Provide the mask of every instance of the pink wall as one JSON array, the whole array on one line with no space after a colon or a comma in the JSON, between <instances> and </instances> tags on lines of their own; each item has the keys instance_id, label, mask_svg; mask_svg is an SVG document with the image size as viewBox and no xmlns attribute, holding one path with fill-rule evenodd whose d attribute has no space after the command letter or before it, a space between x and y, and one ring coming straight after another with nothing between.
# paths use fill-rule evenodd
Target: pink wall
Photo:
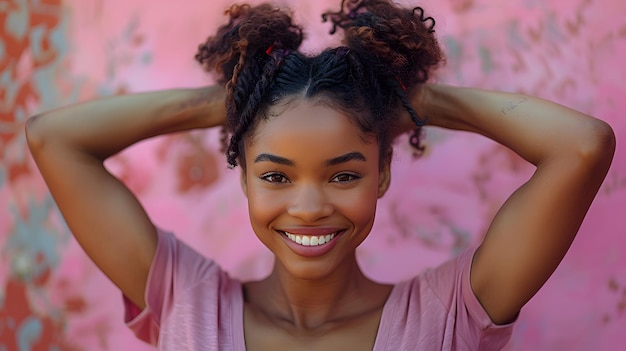
<instances>
[{"instance_id":1,"label":"pink wall","mask_svg":"<svg viewBox=\"0 0 626 351\"><path fill-rule=\"evenodd\" d=\"M72 102L122 92L204 84L209 82L192 60L196 45L219 24L228 1L80 0L0 1L0 206L0 282L0 350L147 350L152 349L135 340L122 324L121 295L89 261L67 231L27 151L22 130L25 118L36 112ZM439 78L443 82L528 93L551 99L602 118L614 127L618 140L615 162L568 256L547 285L524 309L508 350L616 350L626 346L626 148L621 142L626 136L626 64L626 2L619 0L509 0L427 0L420 4L438 20L436 30L449 58ZM430 152L419 162L412 161L403 142L398 148L392 188L381 204L374 231L362 247L359 255L367 272L381 281L395 281L408 277L451 256L461 248L480 239L491 216L508 194L526 179L531 169L508 151L480 137L429 130ZM176 231L180 237L213 258L239 278L261 277L268 270L272 259L251 233L236 171L227 171L223 155L218 154L216 132L197 132L144 142L107 163L137 193L158 225ZM328 41L325 27L319 24L317 14L330 7L337 8L338 0L286 1L295 4L309 35L306 47L313 51Z\"/></svg>"}]
</instances>

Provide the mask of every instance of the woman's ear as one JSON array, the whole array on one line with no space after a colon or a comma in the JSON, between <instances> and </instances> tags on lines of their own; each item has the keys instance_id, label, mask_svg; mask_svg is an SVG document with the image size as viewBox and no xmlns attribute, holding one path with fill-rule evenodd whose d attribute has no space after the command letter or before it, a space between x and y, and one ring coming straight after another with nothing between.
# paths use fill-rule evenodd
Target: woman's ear
<instances>
[{"instance_id":1,"label":"woman's ear","mask_svg":"<svg viewBox=\"0 0 626 351\"><path fill-rule=\"evenodd\" d=\"M391 148L387 153L385 158L384 163L379 173L378 199L380 198L385 194L388 189L390 185L391 177L391 172L390 170L391 166L392 152Z\"/></svg>"}]
</instances>

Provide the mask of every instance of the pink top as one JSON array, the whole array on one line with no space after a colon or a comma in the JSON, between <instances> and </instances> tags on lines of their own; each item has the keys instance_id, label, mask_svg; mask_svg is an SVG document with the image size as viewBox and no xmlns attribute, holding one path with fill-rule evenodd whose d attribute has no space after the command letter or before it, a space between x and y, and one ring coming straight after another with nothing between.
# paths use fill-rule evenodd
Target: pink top
<instances>
[{"instance_id":1,"label":"pink top","mask_svg":"<svg viewBox=\"0 0 626 351\"><path fill-rule=\"evenodd\" d=\"M145 295L147 307L142 311L125 298L125 322L140 339L158 346L158 350L198 350L244 351L243 310L244 303L241 282L231 278L212 261L204 257L177 239L172 234L159 231L157 247L149 275ZM509 341L512 331L512 325L494 325L472 292L469 281L470 264L475 248L463 252L455 258L408 281L397 284L393 289L384 307L373 351L424 350L499 350Z\"/></svg>"}]
</instances>

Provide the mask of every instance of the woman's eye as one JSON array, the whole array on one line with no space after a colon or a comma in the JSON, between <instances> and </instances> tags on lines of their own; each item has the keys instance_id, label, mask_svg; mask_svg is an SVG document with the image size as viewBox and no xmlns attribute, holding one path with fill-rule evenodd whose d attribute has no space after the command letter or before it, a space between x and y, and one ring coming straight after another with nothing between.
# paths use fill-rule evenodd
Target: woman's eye
<instances>
[{"instance_id":1,"label":"woman's eye","mask_svg":"<svg viewBox=\"0 0 626 351\"><path fill-rule=\"evenodd\" d=\"M354 174L348 173L341 173L332 178L332 180L333 182L344 183L350 182L356 180L360 178L360 176Z\"/></svg>"},{"instance_id":2,"label":"woman's eye","mask_svg":"<svg viewBox=\"0 0 626 351\"><path fill-rule=\"evenodd\" d=\"M262 179L270 183L287 183L288 179L283 175L279 173L267 173L269 174L262 175L261 178Z\"/></svg>"}]
</instances>

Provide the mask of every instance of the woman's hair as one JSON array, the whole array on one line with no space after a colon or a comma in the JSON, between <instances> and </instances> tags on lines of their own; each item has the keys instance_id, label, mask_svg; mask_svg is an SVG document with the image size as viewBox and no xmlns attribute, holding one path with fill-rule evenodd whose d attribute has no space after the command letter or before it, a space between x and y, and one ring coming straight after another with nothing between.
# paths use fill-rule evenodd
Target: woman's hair
<instances>
[{"instance_id":1,"label":"woman's hair","mask_svg":"<svg viewBox=\"0 0 626 351\"><path fill-rule=\"evenodd\" d=\"M218 83L225 85L227 114L225 129L230 136L226 150L227 160L231 168L243 161L242 140L255 126L259 119L268 117L268 108L288 102L295 98L315 99L341 111L353 118L363 132L376 134L380 147L382 164L391 145L391 131L399 119L399 113L409 113L416 126L409 142L419 151L423 150L420 131L426 120L417 114L410 104L407 93L429 79L429 73L444 59L433 30L435 22L432 17L425 18L421 8L409 9L399 7L386 0L342 0L340 11L323 13L322 20L332 22L331 34L340 29L344 33L343 46L327 49L316 56L307 56L298 51L303 39L303 28L293 22L289 12L269 4L264 4L252 7L248 5L233 5L225 13L230 16L230 21L218 29L217 33L200 46L196 58L206 70L217 74Z\"/></svg>"}]
</instances>

